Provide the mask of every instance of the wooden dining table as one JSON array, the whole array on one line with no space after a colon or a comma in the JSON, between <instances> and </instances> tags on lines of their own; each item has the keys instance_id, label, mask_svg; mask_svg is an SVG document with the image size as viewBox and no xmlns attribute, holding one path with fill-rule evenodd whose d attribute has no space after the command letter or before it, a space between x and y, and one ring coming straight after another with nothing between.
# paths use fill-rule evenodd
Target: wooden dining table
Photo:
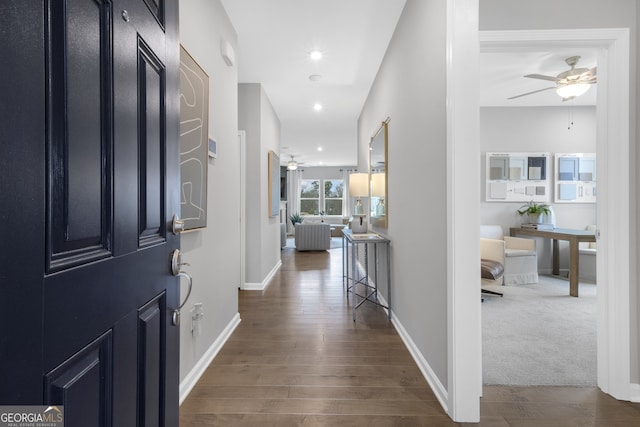
<instances>
[{"instance_id":1,"label":"wooden dining table","mask_svg":"<svg viewBox=\"0 0 640 427\"><path fill-rule=\"evenodd\" d=\"M579 280L578 276L579 266L579 242L596 242L595 231L559 228L544 230L546 229L537 229L517 227L512 227L510 230L510 236L527 236L548 238L552 240L552 274L558 276L560 268L559 265L559 240L564 240L569 242L569 274L570 296L579 297Z\"/></svg>"}]
</instances>

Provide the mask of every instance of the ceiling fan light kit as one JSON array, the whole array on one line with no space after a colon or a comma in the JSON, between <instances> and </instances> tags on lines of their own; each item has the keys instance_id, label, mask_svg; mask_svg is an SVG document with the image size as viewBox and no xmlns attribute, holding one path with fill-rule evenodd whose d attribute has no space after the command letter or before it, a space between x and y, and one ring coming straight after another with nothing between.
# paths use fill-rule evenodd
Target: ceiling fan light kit
<instances>
[{"instance_id":1,"label":"ceiling fan light kit","mask_svg":"<svg viewBox=\"0 0 640 427\"><path fill-rule=\"evenodd\" d=\"M586 93L590 88L589 84L578 83L574 83L559 87L556 89L556 93L565 100L574 98L582 95Z\"/></svg>"},{"instance_id":2,"label":"ceiling fan light kit","mask_svg":"<svg viewBox=\"0 0 640 427\"><path fill-rule=\"evenodd\" d=\"M564 60L571 68L559 74L555 77L539 74L533 74L525 75L524 77L550 81L555 82L556 86L549 87L511 97L507 99L513 99L553 89L555 89L558 96L562 97L564 101L573 99L584 94L589 90L590 86L597 83L596 73L597 71L596 66L590 69L586 68L575 68L575 67L581 56L573 56Z\"/></svg>"},{"instance_id":3,"label":"ceiling fan light kit","mask_svg":"<svg viewBox=\"0 0 640 427\"><path fill-rule=\"evenodd\" d=\"M300 163L295 160L293 155L289 156L291 157L290 161L287 164L287 169L292 171L297 169L299 165L303 164L304 163Z\"/></svg>"}]
</instances>

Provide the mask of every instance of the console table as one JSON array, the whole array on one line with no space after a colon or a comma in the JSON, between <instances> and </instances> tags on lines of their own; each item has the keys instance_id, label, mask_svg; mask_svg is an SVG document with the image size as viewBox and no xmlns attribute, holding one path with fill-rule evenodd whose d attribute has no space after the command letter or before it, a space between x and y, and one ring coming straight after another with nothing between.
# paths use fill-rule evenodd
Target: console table
<instances>
[{"instance_id":1,"label":"console table","mask_svg":"<svg viewBox=\"0 0 640 427\"><path fill-rule=\"evenodd\" d=\"M556 228L552 230L542 230L514 227L510 229L510 235L514 237L518 235L541 237L552 239L552 247L553 251L552 256L553 261L552 270L552 275L559 275L559 249L558 240L565 240L569 242L569 253L570 261L569 272L570 296L579 297L579 280L578 276L579 258L579 242L595 242L596 240L594 231Z\"/></svg>"},{"instance_id":2,"label":"console table","mask_svg":"<svg viewBox=\"0 0 640 427\"><path fill-rule=\"evenodd\" d=\"M350 293L354 295L352 306L353 321L356 321L356 309L367 301L387 309L389 321L391 318L391 287L390 264L390 255L389 246L390 240L373 233L354 233L349 229L342 229L343 241L343 284L346 288L348 298ZM377 293L378 287L378 272L379 268L378 249L381 245L385 247L386 251L386 263L387 305L382 304L378 299ZM356 257L357 247L360 246L364 248L364 275L359 278ZM370 245L373 249L373 280L371 280L369 270L369 249ZM361 285L360 289L362 293L358 293L357 285Z\"/></svg>"}]
</instances>

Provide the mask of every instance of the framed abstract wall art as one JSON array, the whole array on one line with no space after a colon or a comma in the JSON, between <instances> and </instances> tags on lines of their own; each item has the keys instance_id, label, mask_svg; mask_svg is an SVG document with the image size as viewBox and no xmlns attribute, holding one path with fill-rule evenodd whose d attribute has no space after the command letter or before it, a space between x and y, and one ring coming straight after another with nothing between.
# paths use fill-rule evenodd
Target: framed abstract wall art
<instances>
[{"instance_id":1,"label":"framed abstract wall art","mask_svg":"<svg viewBox=\"0 0 640 427\"><path fill-rule=\"evenodd\" d=\"M209 77L190 54L181 45L180 54L180 134L181 208L181 218L185 223L185 230L191 230L206 227L207 213L207 173L209 146L208 142L209 92Z\"/></svg>"}]
</instances>

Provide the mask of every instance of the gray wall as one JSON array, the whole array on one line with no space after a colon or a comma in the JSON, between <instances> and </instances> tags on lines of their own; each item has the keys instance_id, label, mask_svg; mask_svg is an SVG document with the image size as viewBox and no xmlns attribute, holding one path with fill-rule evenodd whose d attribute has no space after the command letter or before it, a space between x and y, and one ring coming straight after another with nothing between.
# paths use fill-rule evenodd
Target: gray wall
<instances>
[{"instance_id":1,"label":"gray wall","mask_svg":"<svg viewBox=\"0 0 640 427\"><path fill-rule=\"evenodd\" d=\"M503 226L504 233L508 233L508 227L520 226L520 218L515 212L523 203L485 202L485 152L551 152L549 171L552 177L555 172L553 153L596 153L596 107L570 107L485 107L480 110L481 190L481 224L498 224ZM566 204L553 202L554 190L551 194L551 204L554 210L558 227L582 229L591 224L596 224L596 204ZM539 272L551 272L551 244L549 239L537 239ZM561 270L568 270L568 242L559 242L561 253ZM569 130L568 121L570 112L573 124Z\"/></svg>"},{"instance_id":2,"label":"gray wall","mask_svg":"<svg viewBox=\"0 0 640 427\"><path fill-rule=\"evenodd\" d=\"M636 349L636 364L631 369L632 378L636 383L640 382L640 343L638 343L638 331L640 331L640 292L638 288L640 281L640 270L637 268L640 263L640 198L636 196L631 202L631 206L635 206L635 213L636 223L632 224L635 228L630 232L636 236L635 245L635 253L632 259L632 272L631 277L635 278L636 286L632 287L630 299L636 302L637 309L632 312L632 317L637 328L634 335L632 335L632 344ZM635 143L631 144L630 160L636 165L640 165L640 151L635 147L640 140L640 108L638 108L638 101L640 98L640 75L634 74L637 76L631 83L631 93L635 92L635 99L632 95L631 120L632 128L631 135L634 135L633 129L635 126ZM635 43L632 51L636 61L632 61L631 66L635 66L635 74L640 69L640 58L637 54L637 50L640 45L640 32L637 30L640 25L640 5L636 4L636 12ZM640 175L636 171L636 167L631 167L633 183L632 188L636 190L632 193L637 194L640 187Z\"/></svg>"},{"instance_id":3,"label":"gray wall","mask_svg":"<svg viewBox=\"0 0 640 427\"><path fill-rule=\"evenodd\" d=\"M517 2L510 0L480 0L480 30L554 29L575 28L630 28L630 120L630 166L631 176L629 200L630 204L630 217L637 220L631 224L629 249L631 260L636 259L630 270L631 310L634 321L631 328L631 367L632 383L640 383L640 358L638 350L638 335L640 331L638 312L640 305L640 294L637 289L639 280L637 267L640 241L638 234L640 215L640 208L636 194L640 185L640 177L635 171L640 159L636 144L640 136L637 126L638 118L637 102L638 96L638 47L640 43L638 32L638 24L640 17L639 6L637 0L619 0L611 1L589 0L568 0L564 1L544 0L533 2Z\"/></svg>"},{"instance_id":4,"label":"gray wall","mask_svg":"<svg viewBox=\"0 0 640 427\"><path fill-rule=\"evenodd\" d=\"M256 83L238 85L239 108L238 113L238 129L246 131L246 279L246 283L260 284L280 262L280 236L279 217L268 217L268 151L280 152L280 122L261 85Z\"/></svg>"},{"instance_id":5,"label":"gray wall","mask_svg":"<svg viewBox=\"0 0 640 427\"><path fill-rule=\"evenodd\" d=\"M358 169L364 171L368 169L368 145L370 138L386 117L390 116L388 155L388 231L381 231L391 239L392 261L392 293L393 311L444 387L448 385L447 338L447 289L446 178L446 115L445 96L446 66L445 62L446 6L445 1L408 0L377 76L364 107L358 123Z\"/></svg>"},{"instance_id":6,"label":"gray wall","mask_svg":"<svg viewBox=\"0 0 640 427\"><path fill-rule=\"evenodd\" d=\"M237 50L237 36L218 0L191 0L180 2L180 38L182 44L205 70L210 79L209 135L217 141L218 159L208 161L208 219L206 229L181 234L181 246L185 260L192 265L184 268L194 277L193 290L189 301L183 309L183 319L181 326L180 376L183 380L237 314L238 308L237 290L240 283L239 171L239 147L237 140L237 68L226 66L217 49L211 49L220 45L220 40L225 39ZM190 310L195 302L202 302L204 307L201 336L194 337L191 333Z\"/></svg>"},{"instance_id":7,"label":"gray wall","mask_svg":"<svg viewBox=\"0 0 640 427\"><path fill-rule=\"evenodd\" d=\"M441 266L446 265L446 225L445 210L447 196L445 192L446 172L446 132L445 85L446 78L444 42L446 17L445 2L428 2L409 0L404 11L358 123L358 166L363 169L367 166L367 144L371 135L385 117L390 116L389 135L389 195L388 199L389 227L385 233L392 240L393 310L442 384L447 385L446 271ZM632 0L605 2L595 0L558 2L549 0L534 2L515 2L511 0L480 0L480 29L487 30L628 27L632 30L631 53L632 94L636 92L637 2ZM632 217L637 218L635 190L637 179L634 175L630 197L633 209ZM631 108L633 118L631 136L635 135L636 98L632 95ZM483 213L483 220L503 216L504 212ZM632 248L634 259L638 240L633 229ZM560 214L571 215L576 207L560 209ZM638 160L633 140L631 162ZM591 221L591 213L585 213L584 221ZM634 301L639 300L633 283ZM639 372L633 367L635 383ZM637 274L634 270L632 278L637 283ZM639 360L635 348L633 360ZM420 195L416 197L416 188L420 188ZM422 212L417 218L414 212ZM635 336L638 330L632 327Z\"/></svg>"}]
</instances>

